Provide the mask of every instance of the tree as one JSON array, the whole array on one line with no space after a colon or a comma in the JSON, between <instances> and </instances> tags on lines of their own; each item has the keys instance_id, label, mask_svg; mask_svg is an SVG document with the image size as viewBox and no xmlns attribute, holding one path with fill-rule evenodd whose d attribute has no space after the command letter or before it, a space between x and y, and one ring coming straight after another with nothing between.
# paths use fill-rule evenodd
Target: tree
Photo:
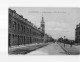
<instances>
[{"instance_id":1,"label":"tree","mask_svg":"<svg viewBox=\"0 0 80 63\"><path fill-rule=\"evenodd\" d=\"M63 38L61 36L58 40L58 42L63 42Z\"/></svg>"}]
</instances>

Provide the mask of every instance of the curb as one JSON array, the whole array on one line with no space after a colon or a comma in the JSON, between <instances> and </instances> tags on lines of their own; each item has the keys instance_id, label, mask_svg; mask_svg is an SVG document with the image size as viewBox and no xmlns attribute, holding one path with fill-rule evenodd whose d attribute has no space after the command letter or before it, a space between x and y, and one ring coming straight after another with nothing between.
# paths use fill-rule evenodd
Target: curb
<instances>
[{"instance_id":1,"label":"curb","mask_svg":"<svg viewBox=\"0 0 80 63\"><path fill-rule=\"evenodd\" d=\"M65 47L64 49L60 44L57 43L68 55L72 55L66 50L65 51Z\"/></svg>"}]
</instances>

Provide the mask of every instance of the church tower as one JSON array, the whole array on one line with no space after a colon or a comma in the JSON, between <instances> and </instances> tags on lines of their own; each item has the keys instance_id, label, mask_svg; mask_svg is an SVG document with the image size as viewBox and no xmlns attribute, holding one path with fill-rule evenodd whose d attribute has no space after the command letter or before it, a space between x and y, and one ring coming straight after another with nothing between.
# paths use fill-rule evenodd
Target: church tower
<instances>
[{"instance_id":1,"label":"church tower","mask_svg":"<svg viewBox=\"0 0 80 63\"><path fill-rule=\"evenodd\" d=\"M45 33L45 26L44 17L42 15L41 26L41 28L44 35Z\"/></svg>"}]
</instances>

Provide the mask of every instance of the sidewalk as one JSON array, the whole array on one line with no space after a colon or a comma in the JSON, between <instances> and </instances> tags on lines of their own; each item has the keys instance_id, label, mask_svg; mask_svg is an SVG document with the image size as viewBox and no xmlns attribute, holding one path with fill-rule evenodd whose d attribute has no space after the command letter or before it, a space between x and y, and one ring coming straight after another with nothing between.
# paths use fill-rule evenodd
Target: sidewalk
<instances>
[{"instance_id":1,"label":"sidewalk","mask_svg":"<svg viewBox=\"0 0 80 63\"><path fill-rule=\"evenodd\" d=\"M58 43L59 45L71 55L79 55L80 53L80 46L75 46L74 44L71 48L71 46L67 44L65 44L65 48L63 43Z\"/></svg>"},{"instance_id":2,"label":"sidewalk","mask_svg":"<svg viewBox=\"0 0 80 63\"><path fill-rule=\"evenodd\" d=\"M8 48L8 53L11 54L26 54L26 53L36 49L44 46L48 45L48 43L44 44L46 43L41 43L39 44L29 44L17 46L13 46Z\"/></svg>"},{"instance_id":3,"label":"sidewalk","mask_svg":"<svg viewBox=\"0 0 80 63\"><path fill-rule=\"evenodd\" d=\"M46 46L36 50L29 53L26 55L67 55L65 51L56 43L50 43L50 44Z\"/></svg>"},{"instance_id":4,"label":"sidewalk","mask_svg":"<svg viewBox=\"0 0 80 63\"><path fill-rule=\"evenodd\" d=\"M74 47L77 48L79 51L79 55L80 53L80 45Z\"/></svg>"}]
</instances>

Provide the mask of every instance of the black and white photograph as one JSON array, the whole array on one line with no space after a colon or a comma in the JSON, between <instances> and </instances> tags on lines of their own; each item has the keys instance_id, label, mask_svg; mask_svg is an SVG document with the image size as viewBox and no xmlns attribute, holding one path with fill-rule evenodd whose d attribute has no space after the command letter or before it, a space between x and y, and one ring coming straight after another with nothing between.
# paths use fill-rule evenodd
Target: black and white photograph
<instances>
[{"instance_id":1,"label":"black and white photograph","mask_svg":"<svg viewBox=\"0 0 80 63\"><path fill-rule=\"evenodd\" d=\"M73 63L78 62L80 63L80 0L0 0L0 63L5 62L12 62L14 63L16 62L25 63L23 62L32 63L52 63L58 62L56 63L68 62Z\"/></svg>"},{"instance_id":2,"label":"black and white photograph","mask_svg":"<svg viewBox=\"0 0 80 63\"><path fill-rule=\"evenodd\" d=\"M11 55L79 55L80 53L80 8L64 7L9 7L8 10L8 54Z\"/></svg>"}]
</instances>

